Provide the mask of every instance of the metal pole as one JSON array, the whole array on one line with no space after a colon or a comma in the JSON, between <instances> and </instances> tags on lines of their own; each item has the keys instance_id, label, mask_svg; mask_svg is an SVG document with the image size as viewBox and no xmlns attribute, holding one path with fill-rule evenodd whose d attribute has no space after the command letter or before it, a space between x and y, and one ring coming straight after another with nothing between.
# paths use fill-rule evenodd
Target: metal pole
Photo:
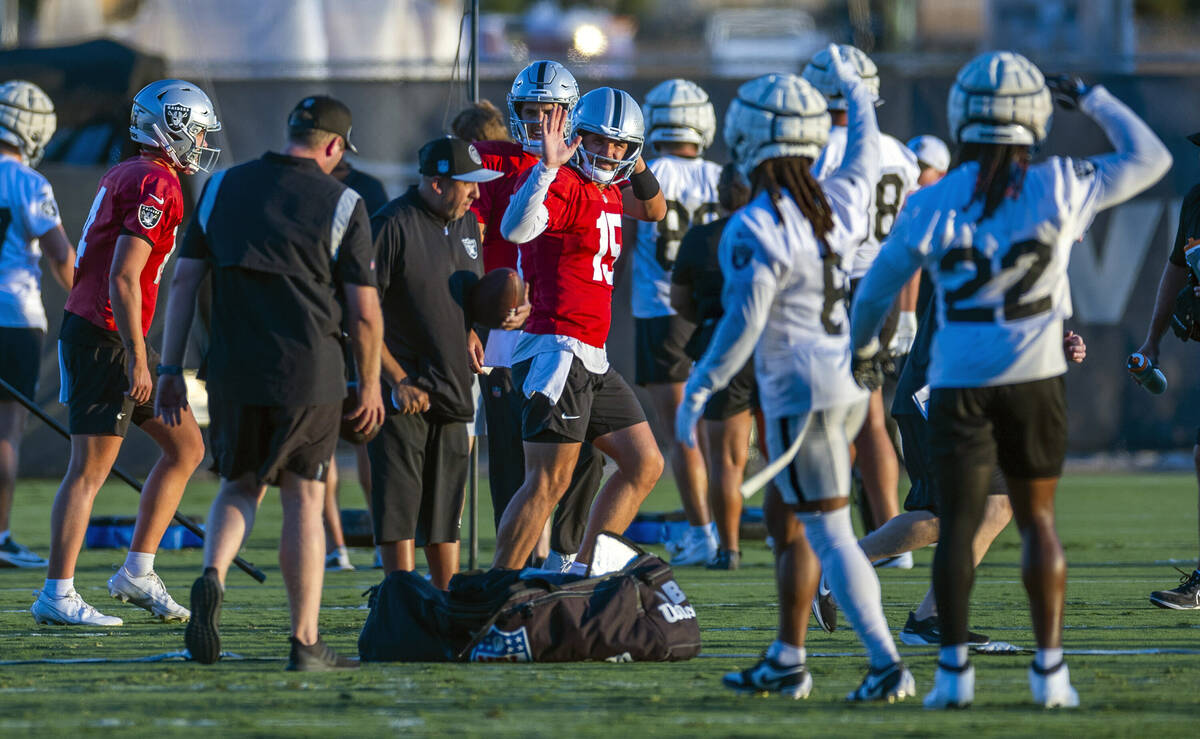
<instances>
[{"instance_id":1,"label":"metal pole","mask_svg":"<svg viewBox=\"0 0 1200 739\"><path fill-rule=\"evenodd\" d=\"M479 77L478 73L479 53L479 0L471 0L470 18L471 22L469 64L470 101L476 104L479 100Z\"/></svg>"}]
</instances>

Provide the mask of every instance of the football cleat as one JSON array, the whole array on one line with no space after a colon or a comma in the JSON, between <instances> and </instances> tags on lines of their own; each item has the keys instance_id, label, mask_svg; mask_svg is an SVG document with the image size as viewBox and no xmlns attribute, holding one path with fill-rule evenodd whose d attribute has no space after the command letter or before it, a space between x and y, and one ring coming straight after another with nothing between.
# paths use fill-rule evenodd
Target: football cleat
<instances>
[{"instance_id":1,"label":"football cleat","mask_svg":"<svg viewBox=\"0 0 1200 739\"><path fill-rule=\"evenodd\" d=\"M164 622L187 622L190 617L190 611L176 603L166 589L159 576L153 571L142 577L134 577L122 566L108 582L109 594L117 600L135 605L147 610Z\"/></svg>"},{"instance_id":2,"label":"football cleat","mask_svg":"<svg viewBox=\"0 0 1200 739\"><path fill-rule=\"evenodd\" d=\"M837 604L831 590L828 586L825 576L823 574L819 581L818 588L811 605L813 615L819 627L830 634L837 630Z\"/></svg>"},{"instance_id":3,"label":"football cleat","mask_svg":"<svg viewBox=\"0 0 1200 739\"><path fill-rule=\"evenodd\" d=\"M0 567L33 568L46 567L49 562L24 546L17 543L10 535L0 546Z\"/></svg>"},{"instance_id":4,"label":"football cleat","mask_svg":"<svg viewBox=\"0 0 1200 739\"><path fill-rule=\"evenodd\" d=\"M971 705L974 699L974 668L969 662L960 667L952 667L938 662L933 689L924 697L923 706L928 709L965 708Z\"/></svg>"},{"instance_id":5,"label":"football cleat","mask_svg":"<svg viewBox=\"0 0 1200 739\"><path fill-rule=\"evenodd\" d=\"M940 646L941 641L939 620L936 615L926 619L920 620L916 619L914 612L910 611L905 625L899 635L899 640L904 644L910 646ZM990 638L986 635L968 631L967 644L972 647L982 646L990 643Z\"/></svg>"},{"instance_id":6,"label":"football cleat","mask_svg":"<svg viewBox=\"0 0 1200 739\"><path fill-rule=\"evenodd\" d=\"M1053 667L1044 670L1038 667L1036 663L1031 664L1028 675L1034 703L1045 708L1074 708L1079 706L1079 698L1077 692L1070 683L1069 670L1064 661Z\"/></svg>"},{"instance_id":7,"label":"football cleat","mask_svg":"<svg viewBox=\"0 0 1200 739\"><path fill-rule=\"evenodd\" d=\"M104 615L85 602L77 592L73 590L67 595L59 598L54 598L43 592L35 591L36 599L30 609L34 619L37 624L108 626L121 626L123 622L121 618Z\"/></svg>"},{"instance_id":8,"label":"football cleat","mask_svg":"<svg viewBox=\"0 0 1200 739\"><path fill-rule=\"evenodd\" d=\"M878 569L889 568L909 570L913 568L914 564L913 557L911 552L905 552L900 554L882 559L872 563Z\"/></svg>"},{"instance_id":9,"label":"football cleat","mask_svg":"<svg viewBox=\"0 0 1200 739\"><path fill-rule=\"evenodd\" d=\"M741 556L739 551L723 549L719 549L715 559L707 564L706 568L710 570L735 570L739 569Z\"/></svg>"},{"instance_id":10,"label":"football cleat","mask_svg":"<svg viewBox=\"0 0 1200 739\"><path fill-rule=\"evenodd\" d=\"M812 686L812 678L804 665L784 666L765 656L753 667L737 672L728 673L721 678L723 685L740 693L763 695L778 694L784 697L796 699L803 699L809 696Z\"/></svg>"},{"instance_id":11,"label":"football cleat","mask_svg":"<svg viewBox=\"0 0 1200 739\"><path fill-rule=\"evenodd\" d=\"M915 681L911 673L903 662L897 662L879 670L869 670L859 687L846 695L846 700L853 702L884 701L891 703L902 701L908 697L915 695Z\"/></svg>"},{"instance_id":12,"label":"football cleat","mask_svg":"<svg viewBox=\"0 0 1200 739\"><path fill-rule=\"evenodd\" d=\"M350 669L356 669L361 665L358 659L342 657L319 638L313 645L303 645L294 637L290 637L291 648L288 665L284 668L288 671L326 671Z\"/></svg>"},{"instance_id":13,"label":"football cleat","mask_svg":"<svg viewBox=\"0 0 1200 739\"><path fill-rule=\"evenodd\" d=\"M670 560L671 566L692 566L707 565L715 560L719 546L715 538L705 532L698 532L693 529L688 529L682 540L682 544Z\"/></svg>"},{"instance_id":14,"label":"football cleat","mask_svg":"<svg viewBox=\"0 0 1200 739\"><path fill-rule=\"evenodd\" d=\"M1176 568L1182 575L1179 586L1169 590L1156 591L1150 594L1150 602L1161 608L1181 610L1200 609L1200 568L1189 574Z\"/></svg>"},{"instance_id":15,"label":"football cleat","mask_svg":"<svg viewBox=\"0 0 1200 739\"><path fill-rule=\"evenodd\" d=\"M220 657L220 615L223 599L223 588L214 568L208 568L201 577L197 578L190 591L190 603L194 617L189 620L185 632L185 644L192 659L203 664L214 664Z\"/></svg>"}]
</instances>

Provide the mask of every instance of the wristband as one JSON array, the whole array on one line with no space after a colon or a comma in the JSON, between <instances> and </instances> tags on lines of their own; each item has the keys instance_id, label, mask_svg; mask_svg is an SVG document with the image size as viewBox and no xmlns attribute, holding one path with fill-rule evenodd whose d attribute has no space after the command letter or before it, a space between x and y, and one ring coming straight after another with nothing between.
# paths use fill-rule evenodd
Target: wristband
<instances>
[{"instance_id":1,"label":"wristband","mask_svg":"<svg viewBox=\"0 0 1200 739\"><path fill-rule=\"evenodd\" d=\"M632 174L629 178L632 192L635 198L642 201L647 201L651 199L659 193L661 188L653 172L648 167L641 172Z\"/></svg>"},{"instance_id":2,"label":"wristband","mask_svg":"<svg viewBox=\"0 0 1200 739\"><path fill-rule=\"evenodd\" d=\"M176 375L178 376L183 374L183 368L179 365L165 365L159 364L156 368L156 374L161 376L164 375Z\"/></svg>"}]
</instances>

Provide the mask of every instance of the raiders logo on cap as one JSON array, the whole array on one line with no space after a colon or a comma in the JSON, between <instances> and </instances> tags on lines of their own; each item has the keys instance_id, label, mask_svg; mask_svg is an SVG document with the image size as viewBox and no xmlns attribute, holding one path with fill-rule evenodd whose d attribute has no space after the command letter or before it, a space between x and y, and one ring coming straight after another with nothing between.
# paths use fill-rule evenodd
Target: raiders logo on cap
<instances>
[{"instance_id":1,"label":"raiders logo on cap","mask_svg":"<svg viewBox=\"0 0 1200 739\"><path fill-rule=\"evenodd\" d=\"M464 248L471 259L476 259L478 256L478 244L475 238L467 237L462 239L462 243Z\"/></svg>"},{"instance_id":2,"label":"raiders logo on cap","mask_svg":"<svg viewBox=\"0 0 1200 739\"><path fill-rule=\"evenodd\" d=\"M163 211L150 205L143 204L139 206L138 217L139 223L145 228L149 229L155 227L160 221Z\"/></svg>"},{"instance_id":3,"label":"raiders logo on cap","mask_svg":"<svg viewBox=\"0 0 1200 739\"><path fill-rule=\"evenodd\" d=\"M184 130L190 119L191 108L185 105L174 103L164 105L164 112L167 125L171 130L180 131Z\"/></svg>"},{"instance_id":4,"label":"raiders logo on cap","mask_svg":"<svg viewBox=\"0 0 1200 739\"><path fill-rule=\"evenodd\" d=\"M481 157L476 148L472 143L468 147L468 151L470 159L476 164L482 166L482 161Z\"/></svg>"}]
</instances>

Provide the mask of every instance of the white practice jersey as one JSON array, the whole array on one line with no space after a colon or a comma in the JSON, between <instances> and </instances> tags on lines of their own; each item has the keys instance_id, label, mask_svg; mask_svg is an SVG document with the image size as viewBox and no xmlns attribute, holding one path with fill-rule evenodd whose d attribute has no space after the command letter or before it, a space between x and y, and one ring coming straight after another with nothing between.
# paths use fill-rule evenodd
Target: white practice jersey
<instances>
[{"instance_id":1,"label":"white practice jersey","mask_svg":"<svg viewBox=\"0 0 1200 739\"><path fill-rule=\"evenodd\" d=\"M856 249L850 271L851 280L863 277L877 256L881 245L890 232L907 196L918 187L917 182L920 172L916 156L906 145L889 135L880 134L880 174L872 190L870 203L868 207L869 225L866 237ZM823 180L840 166L846 149L846 127L836 126L831 129L828 141L813 168L818 180Z\"/></svg>"},{"instance_id":2,"label":"white practice jersey","mask_svg":"<svg viewBox=\"0 0 1200 739\"><path fill-rule=\"evenodd\" d=\"M660 223L639 222L637 229L632 300L633 315L637 318L649 318L672 315L676 312L670 306L670 273L682 238L691 226L711 222L718 217L717 187L721 166L703 159L664 155L647 162L659 183L667 205L667 214Z\"/></svg>"},{"instance_id":3,"label":"white practice jersey","mask_svg":"<svg viewBox=\"0 0 1200 739\"><path fill-rule=\"evenodd\" d=\"M982 200L969 204L979 166L971 161L951 171L942 180L911 195L879 257L854 298L854 346L865 346L901 286L920 266L927 268L934 284L938 327L932 346L928 380L932 387L975 387L1014 384L1059 376L1067 371L1063 348L1063 322L1072 312L1067 270L1071 248L1081 237L1098 211L1124 201L1158 181L1170 166L1170 155L1148 127L1101 86L1082 99L1081 109L1100 124L1118 151L1086 160L1055 157L1027 168L1018 196L1005 199L987 219L981 221Z\"/></svg>"},{"instance_id":4,"label":"white practice jersey","mask_svg":"<svg viewBox=\"0 0 1200 739\"><path fill-rule=\"evenodd\" d=\"M17 160L9 157L0 157L0 267L0 326L47 329L47 321L40 290L41 271L39 263L42 254L37 238L60 224L60 216L51 186L44 176Z\"/></svg>"}]
</instances>

